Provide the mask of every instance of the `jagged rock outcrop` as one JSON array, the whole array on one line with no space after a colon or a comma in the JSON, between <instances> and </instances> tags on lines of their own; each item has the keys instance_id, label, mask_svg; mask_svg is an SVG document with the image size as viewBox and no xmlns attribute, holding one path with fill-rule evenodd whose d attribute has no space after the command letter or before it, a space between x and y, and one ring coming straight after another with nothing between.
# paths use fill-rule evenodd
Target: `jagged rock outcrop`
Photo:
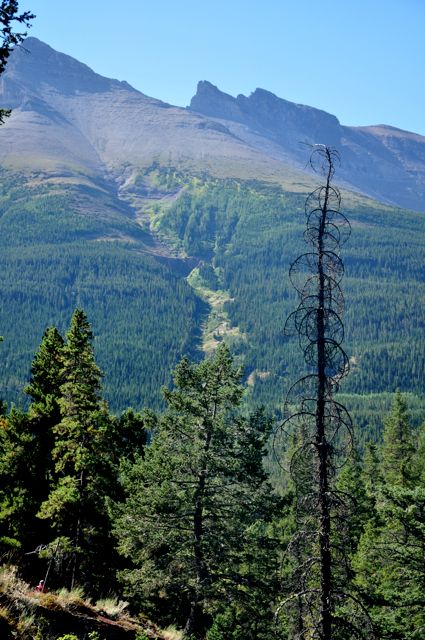
<instances>
[{"instance_id":1,"label":"jagged rock outcrop","mask_svg":"<svg viewBox=\"0 0 425 640\"><path fill-rule=\"evenodd\" d=\"M198 84L197 93L192 99L189 109L225 123L228 129L248 143L253 144L275 157L295 164L304 163L307 155L304 143L309 144L323 143L338 148L343 159L342 166L338 173L346 185L380 200L408 208L425 210L425 137L384 125L364 127L349 127L341 125L336 117L318 109L290 102L262 89L257 89L248 97L239 94L236 98L222 92L209 82L203 81Z\"/></svg>"}]
</instances>

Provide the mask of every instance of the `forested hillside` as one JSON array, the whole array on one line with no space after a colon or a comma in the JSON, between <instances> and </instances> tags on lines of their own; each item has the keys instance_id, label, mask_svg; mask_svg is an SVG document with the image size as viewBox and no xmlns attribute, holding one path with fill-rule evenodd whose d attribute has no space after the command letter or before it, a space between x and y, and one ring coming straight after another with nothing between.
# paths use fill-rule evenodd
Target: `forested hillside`
<instances>
[{"instance_id":1,"label":"forested hillside","mask_svg":"<svg viewBox=\"0 0 425 640\"><path fill-rule=\"evenodd\" d=\"M284 391L300 367L300 354L296 342L284 336L283 325L294 305L295 295L287 276L289 265L302 249L305 195L285 192L268 184L206 181L202 187L187 191L177 202L158 217L155 228L168 234L172 232L186 253L201 257L197 291L224 290L222 315L213 312L209 332L218 342L224 337L243 361L253 401L276 407L281 404ZM391 392L398 389L421 396L423 392L425 368L423 299L425 294L422 252L425 239L425 221L422 215L348 197L344 209L353 227L352 237L345 248L345 323L346 349L350 359L351 373L341 390L361 397L352 399L354 410L365 394Z\"/></svg>"},{"instance_id":2,"label":"forested hillside","mask_svg":"<svg viewBox=\"0 0 425 640\"><path fill-rule=\"evenodd\" d=\"M296 299L287 278L288 266L302 248L303 208L306 195L317 183L304 164L309 152L293 143L305 131L304 139L314 142L334 132L343 157L341 170L346 184L348 167L357 188L370 193L370 173L374 170L379 198L396 201L395 191L412 194L411 181L415 169L415 197L421 193L423 138L391 129L359 131L340 125L335 117L318 110L284 101L264 91L235 99L202 82L190 110L174 107L140 93L127 84L102 77L83 64L30 37L26 50L15 50L2 77L1 100L14 111L0 130L1 170L0 195L2 262L0 325L4 341L0 347L4 364L1 377L4 400L21 404L27 402L21 392L28 378L31 358L47 326L54 324L63 331L74 308L80 305L88 312L96 336L95 351L105 375L105 394L114 412L128 407L163 406L160 389L183 353L200 358L223 339L231 346L244 369L250 407L262 402L279 415L286 390L301 364L295 344L283 335L284 322ZM423 340L424 265L424 214L397 209L349 191L343 191L343 206L354 227L346 252L346 345L352 369L343 389L363 428L378 435L379 427L377 404L389 410L389 395L397 389L413 394L411 404L415 422L420 421L425 370ZM391 182L391 198L380 193ZM348 138L355 147L344 150ZM364 157L373 164L358 164Z\"/></svg>"},{"instance_id":3,"label":"forested hillside","mask_svg":"<svg viewBox=\"0 0 425 640\"><path fill-rule=\"evenodd\" d=\"M101 188L96 189L77 184L47 184L33 175L30 180L24 176L2 173L1 218L1 265L3 276L1 286L1 323L4 340L2 347L3 370L2 377L3 399L21 403L23 383L27 380L34 347L40 340L46 327L54 324L64 331L73 308L81 304L90 313L96 333L96 349L102 366L107 374L105 380L108 398L117 410L129 405L140 407L149 402L158 407L161 385L168 380L169 370L183 353L189 353L195 348L203 306L183 278L190 268L183 260L163 259L153 257L152 238L135 223L126 207Z\"/></svg>"},{"instance_id":4,"label":"forested hillside","mask_svg":"<svg viewBox=\"0 0 425 640\"><path fill-rule=\"evenodd\" d=\"M113 409L161 405L160 386L168 380L169 371L182 355L208 352L224 338L244 366L251 406L259 402L279 412L286 389L301 364L296 343L283 335L284 322L296 299L287 276L289 264L302 248L304 194L288 192L267 183L190 176L177 171L154 166L139 176L140 183L158 191L163 197L143 204L143 225L138 224L141 206L131 193L118 200L103 182L96 186L46 179L3 172L1 207L2 280L3 394L7 401L23 402L21 391L27 379L31 358L46 326L54 324L63 330L74 307L81 304L90 315L96 335L95 349L105 376L105 393ZM388 411L389 396L366 398L369 393L390 394L397 389L414 394L412 410L417 406L419 421L425 371L423 340L424 267L422 257L425 235L425 220L422 214L395 209L348 195L345 210L354 228L346 253L346 346L352 369L342 391L354 395L349 402L365 427L367 414L378 401ZM378 433L378 418L366 427Z\"/></svg>"}]
</instances>

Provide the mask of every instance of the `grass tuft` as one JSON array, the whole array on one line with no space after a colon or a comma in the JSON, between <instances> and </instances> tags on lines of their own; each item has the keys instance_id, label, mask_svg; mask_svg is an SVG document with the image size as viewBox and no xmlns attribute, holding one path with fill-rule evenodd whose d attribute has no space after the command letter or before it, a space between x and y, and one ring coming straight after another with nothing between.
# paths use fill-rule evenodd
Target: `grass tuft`
<instances>
[{"instance_id":1,"label":"grass tuft","mask_svg":"<svg viewBox=\"0 0 425 640\"><path fill-rule=\"evenodd\" d=\"M183 637L183 632L179 630L178 630L173 626L169 626L162 632L162 636L164 640L181 640Z\"/></svg>"},{"instance_id":2,"label":"grass tuft","mask_svg":"<svg viewBox=\"0 0 425 640\"><path fill-rule=\"evenodd\" d=\"M125 601L118 600L111 597L103 599L97 601L95 606L98 611L99 612L108 616L113 619L116 619L121 616L125 609L128 607L129 603Z\"/></svg>"}]
</instances>

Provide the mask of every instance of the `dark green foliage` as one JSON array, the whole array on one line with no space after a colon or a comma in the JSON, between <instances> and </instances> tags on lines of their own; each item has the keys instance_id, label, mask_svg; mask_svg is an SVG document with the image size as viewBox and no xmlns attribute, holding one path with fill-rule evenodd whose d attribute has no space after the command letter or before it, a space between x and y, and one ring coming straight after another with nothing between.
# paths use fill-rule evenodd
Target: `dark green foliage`
<instances>
[{"instance_id":1,"label":"dark green foliage","mask_svg":"<svg viewBox=\"0 0 425 640\"><path fill-rule=\"evenodd\" d=\"M156 415L152 412L148 410L138 413L131 409L127 409L118 417L112 418L111 445L111 449L110 453L113 458L116 465L120 465L120 460L124 459L134 461L136 457L143 455L144 448L147 444L148 434L156 428L157 420Z\"/></svg>"},{"instance_id":2,"label":"dark green foliage","mask_svg":"<svg viewBox=\"0 0 425 640\"><path fill-rule=\"evenodd\" d=\"M26 553L33 551L37 546L46 543L48 536L48 528L35 517L42 502L46 499L50 489L54 468L52 453L54 442L53 428L60 420L60 386L63 381L63 351L64 341L55 327L46 330L40 347L34 358L31 370L32 376L26 391L31 397L33 401L27 414L14 408L3 421L1 436L2 443L0 461L1 474L7 481L2 496L4 516L9 528L9 538Z\"/></svg>"},{"instance_id":3,"label":"dark green foliage","mask_svg":"<svg viewBox=\"0 0 425 640\"><path fill-rule=\"evenodd\" d=\"M40 507L39 517L48 521L51 528L56 532L57 537L49 546L64 554L63 577L73 587L75 583L85 584L92 590L99 592L107 570L99 550L113 558L111 537L109 533L105 502L106 495L111 492L114 481L113 465L111 457L112 433L111 419L100 397L100 386L101 372L95 362L92 344L93 336L90 325L83 311L77 308L72 316L70 328L66 335L66 342L62 349L62 366L59 372L60 385L59 392L60 421L53 426L54 444L52 455L55 464L50 493Z\"/></svg>"},{"instance_id":4,"label":"dark green foliage","mask_svg":"<svg viewBox=\"0 0 425 640\"><path fill-rule=\"evenodd\" d=\"M168 409L160 422L144 458L123 467L122 477L127 496L125 505L115 507L115 529L121 553L132 560L135 568L122 573L127 593L163 619L173 618L186 626L186 634L201 637L213 614L233 602L242 616L255 609L255 601L267 601L265 618L271 619L271 601L275 551L263 520L271 518L275 504L261 463L271 422L260 411L245 418L235 412L242 398L241 373L233 365L228 349L222 345L211 359L195 365L183 358L174 373L175 389L165 391ZM261 562L267 567L267 573L260 570ZM269 546L268 555L263 549Z\"/></svg>"},{"instance_id":5,"label":"dark green foliage","mask_svg":"<svg viewBox=\"0 0 425 640\"><path fill-rule=\"evenodd\" d=\"M399 391L395 397L391 413L384 422L383 442L382 453L382 465L381 470L384 482L388 485L406 485L409 481L411 474L410 467L414 449L414 438L411 427L406 403Z\"/></svg>"},{"instance_id":6,"label":"dark green foliage","mask_svg":"<svg viewBox=\"0 0 425 640\"><path fill-rule=\"evenodd\" d=\"M83 307L91 319L96 337L95 344L96 358L107 373L104 383L105 395L113 410L118 412L129 406L140 408L147 405L157 408L162 404L160 389L169 379L169 371L181 357L196 347L197 317L201 314L203 306L181 275L188 271L183 261L157 258L151 254L150 239L129 217L129 212L99 189L84 194L82 186L69 186L61 190L37 185L37 181L4 173L1 177L0 214L0 234L2 281L0 287L0 295L3 302L0 318L1 331L5 338L2 348L2 389L7 400L22 404L22 389L27 379L32 356L46 327L53 324L63 333L76 306ZM96 216L88 214L91 209L100 212Z\"/></svg>"},{"instance_id":7,"label":"dark green foliage","mask_svg":"<svg viewBox=\"0 0 425 640\"><path fill-rule=\"evenodd\" d=\"M376 449L368 449L364 478L374 509L360 539L353 563L355 572L354 587L368 609L375 625L378 638L411 640L422 638L425 621L423 613L425 574L423 562L425 546L425 489L423 483L424 462L414 434L410 426L406 403L402 395L396 394L391 412L384 422L384 441L378 458Z\"/></svg>"},{"instance_id":8,"label":"dark green foliage","mask_svg":"<svg viewBox=\"0 0 425 640\"><path fill-rule=\"evenodd\" d=\"M22 549L26 551L32 550L35 546L34 541L40 539L33 533L37 525L35 517L38 507L39 490L45 479L43 466L39 466L37 434L33 429L33 424L26 414L17 410L13 410L8 417L0 416L0 545L3 552L9 548ZM26 545L34 544L31 548Z\"/></svg>"},{"instance_id":9,"label":"dark green foliage","mask_svg":"<svg viewBox=\"0 0 425 640\"><path fill-rule=\"evenodd\" d=\"M49 327L45 332L39 349L34 358L31 368L31 376L29 384L24 391L32 398L31 410L31 414L34 418L37 417L45 423L48 421L51 427L60 421L60 413L59 400L61 393L60 387L64 380L63 366L64 368L63 353L64 341L56 327Z\"/></svg>"}]
</instances>

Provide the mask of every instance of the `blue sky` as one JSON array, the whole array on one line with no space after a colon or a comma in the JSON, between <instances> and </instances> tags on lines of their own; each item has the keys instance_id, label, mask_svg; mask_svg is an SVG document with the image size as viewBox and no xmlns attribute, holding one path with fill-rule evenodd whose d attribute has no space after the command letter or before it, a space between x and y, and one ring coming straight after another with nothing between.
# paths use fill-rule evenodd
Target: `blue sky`
<instances>
[{"instance_id":1,"label":"blue sky","mask_svg":"<svg viewBox=\"0 0 425 640\"><path fill-rule=\"evenodd\" d=\"M103 75L127 81L142 92L173 104L187 106L199 80L208 80L227 93L248 95L258 87L266 89L285 99L323 109L335 115L346 125L389 124L425 135L425 0L122 0L118 3L114 0L20 0L20 10L30 9L37 15L29 34L82 61Z\"/></svg>"}]
</instances>

